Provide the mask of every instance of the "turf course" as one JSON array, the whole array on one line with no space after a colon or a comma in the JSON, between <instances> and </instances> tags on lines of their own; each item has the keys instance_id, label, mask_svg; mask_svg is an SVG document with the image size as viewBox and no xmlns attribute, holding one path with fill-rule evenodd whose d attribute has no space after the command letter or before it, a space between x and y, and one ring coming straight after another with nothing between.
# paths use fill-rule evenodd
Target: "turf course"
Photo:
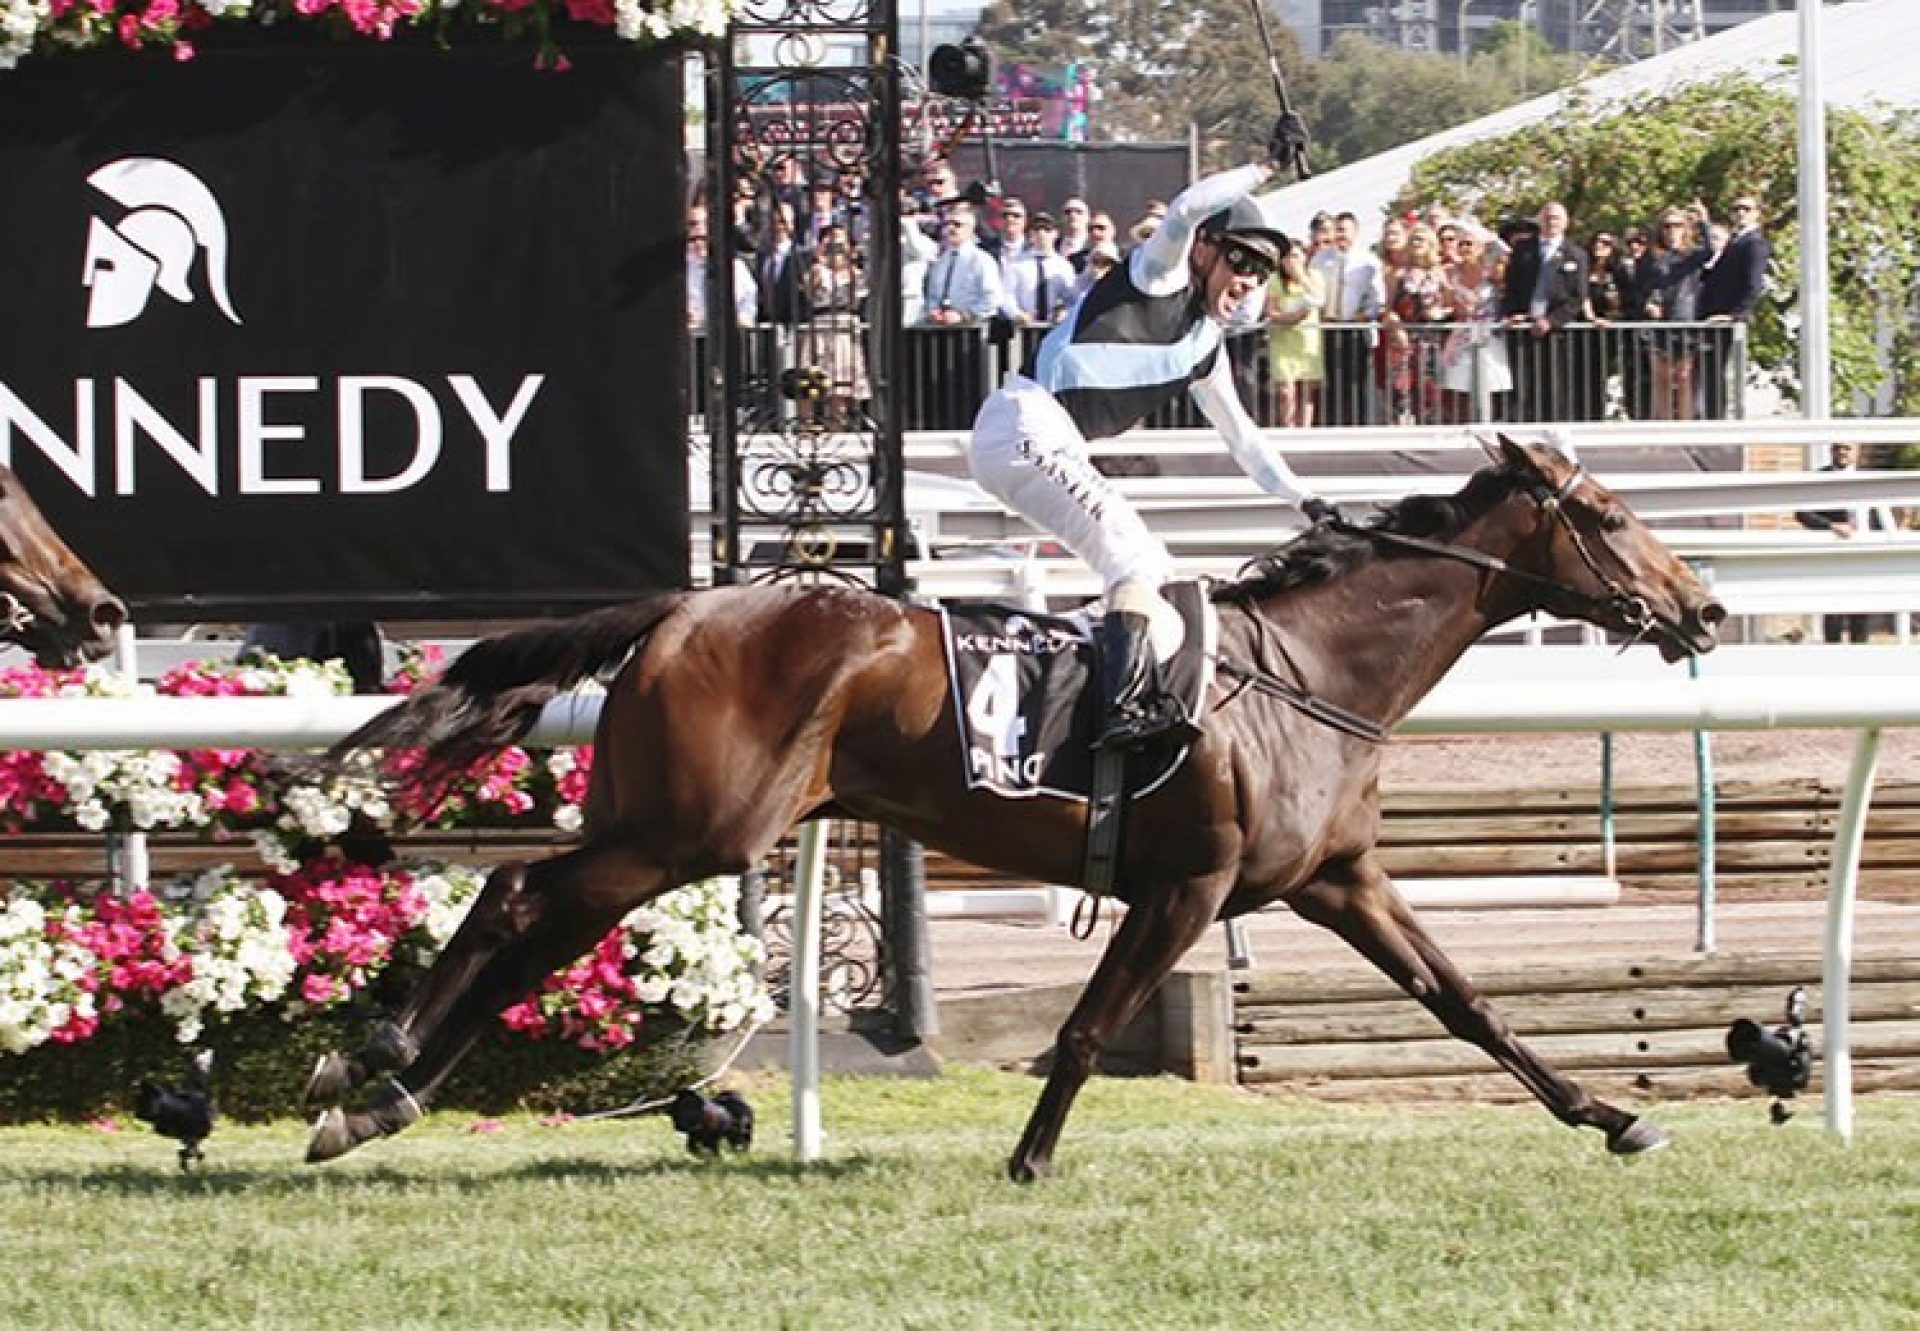
<instances>
[{"instance_id":1,"label":"turf course","mask_svg":"<svg viewBox=\"0 0 1920 1331\"><path fill-rule=\"evenodd\" d=\"M1675 1146L1643 1160L1609 1159L1597 1134L1565 1131L1536 1109L1338 1109L1168 1081L1094 1081L1069 1125L1054 1179L1026 1188L1003 1181L1002 1167L1038 1088L1029 1078L962 1069L934 1082L831 1081L824 1091L829 1160L805 1169L789 1163L784 1083L747 1084L760 1115L760 1145L750 1157L693 1161L662 1117L548 1127L531 1118L439 1117L322 1170L299 1165L304 1125L219 1128L202 1174L182 1178L169 1144L141 1126L0 1129L0 1327L11 1328L686 1328L829 1327L1268 1328L1920 1328L1920 1099L1879 1097L1860 1104L1857 1143L1843 1149L1820 1130L1817 1102L1777 1130L1760 1103L1681 1105L1658 1112Z\"/></svg>"}]
</instances>

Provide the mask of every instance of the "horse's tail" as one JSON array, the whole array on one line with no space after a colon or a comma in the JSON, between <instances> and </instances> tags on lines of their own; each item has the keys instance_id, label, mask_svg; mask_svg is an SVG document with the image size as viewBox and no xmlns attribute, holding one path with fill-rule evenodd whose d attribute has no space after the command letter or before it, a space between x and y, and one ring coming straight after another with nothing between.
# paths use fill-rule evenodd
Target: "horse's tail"
<instances>
[{"instance_id":1,"label":"horse's tail","mask_svg":"<svg viewBox=\"0 0 1920 1331\"><path fill-rule=\"evenodd\" d=\"M337 767L356 751L374 748L421 750L424 764L410 779L428 782L456 775L478 760L517 742L535 725L545 704L563 691L619 662L685 600L688 592L665 592L570 619L536 625L477 641L465 650L436 681L352 732L328 751L325 762Z\"/></svg>"}]
</instances>

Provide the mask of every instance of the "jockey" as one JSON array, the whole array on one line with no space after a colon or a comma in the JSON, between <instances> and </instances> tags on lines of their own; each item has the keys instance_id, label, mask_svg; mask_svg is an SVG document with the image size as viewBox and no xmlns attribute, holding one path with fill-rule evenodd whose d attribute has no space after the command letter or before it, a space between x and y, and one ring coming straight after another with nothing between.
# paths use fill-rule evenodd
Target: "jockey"
<instances>
[{"instance_id":1,"label":"jockey","mask_svg":"<svg viewBox=\"0 0 1920 1331\"><path fill-rule=\"evenodd\" d=\"M1263 490L1294 504L1316 522L1332 515L1331 505L1308 492L1243 409L1222 344L1223 329L1270 277L1292 242L1268 222L1250 195L1282 165L1303 161L1308 135L1298 115L1287 113L1276 123L1265 160L1200 179L1172 200L1160 228L1095 285L1041 343L1026 366L984 402L974 424L968 455L972 474L985 490L1069 548L1103 578L1107 610L1103 625L1105 720L1096 748L1127 747L1176 730L1194 731L1180 706L1159 690L1155 638L1170 651L1179 641L1178 617L1158 592L1173 572L1171 554L1091 461L1086 441L1120 435L1184 388L1223 437L1232 456Z\"/></svg>"}]
</instances>

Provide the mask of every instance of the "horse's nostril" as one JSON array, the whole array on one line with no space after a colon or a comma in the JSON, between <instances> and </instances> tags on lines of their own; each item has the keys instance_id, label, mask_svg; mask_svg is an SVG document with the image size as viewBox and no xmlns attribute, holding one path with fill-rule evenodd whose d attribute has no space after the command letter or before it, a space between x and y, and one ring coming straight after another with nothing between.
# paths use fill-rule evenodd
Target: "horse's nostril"
<instances>
[{"instance_id":1,"label":"horse's nostril","mask_svg":"<svg viewBox=\"0 0 1920 1331\"><path fill-rule=\"evenodd\" d=\"M1717 629L1727 618L1726 608L1720 602L1708 601L1698 609L1697 616L1702 626L1710 630Z\"/></svg>"},{"instance_id":2,"label":"horse's nostril","mask_svg":"<svg viewBox=\"0 0 1920 1331\"><path fill-rule=\"evenodd\" d=\"M90 612L90 621L97 629L108 632L114 631L127 622L128 614L126 606L119 599L109 595L94 603Z\"/></svg>"}]
</instances>

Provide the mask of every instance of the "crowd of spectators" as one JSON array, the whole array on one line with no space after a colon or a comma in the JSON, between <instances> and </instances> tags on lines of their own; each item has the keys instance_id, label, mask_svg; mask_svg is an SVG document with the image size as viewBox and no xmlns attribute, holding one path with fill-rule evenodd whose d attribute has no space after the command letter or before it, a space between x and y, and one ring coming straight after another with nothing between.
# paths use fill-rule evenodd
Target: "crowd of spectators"
<instances>
[{"instance_id":1,"label":"crowd of spectators","mask_svg":"<svg viewBox=\"0 0 1920 1331\"><path fill-rule=\"evenodd\" d=\"M1302 262L1286 264L1271 287L1264 317L1274 330L1265 375L1268 422L1280 426L1451 423L1473 419L1598 420L1616 413L1639 419L1721 417L1728 411L1734 324L1749 320L1764 289L1770 256L1755 198L1736 198L1731 225L1714 222L1703 202L1666 210L1655 226L1594 234L1580 244L1565 205L1549 201L1533 218L1511 219L1494 228L1438 208L1386 221L1377 252L1358 244L1359 220L1351 213L1313 218Z\"/></svg>"},{"instance_id":2,"label":"crowd of spectators","mask_svg":"<svg viewBox=\"0 0 1920 1331\"><path fill-rule=\"evenodd\" d=\"M1686 419L1727 414L1736 324L1749 318L1763 291L1770 257L1756 198L1741 193L1723 224L1699 201L1668 209L1646 226L1579 236L1575 221L1559 201L1493 227L1438 207L1386 220L1376 249L1364 246L1354 213L1316 216L1233 342L1244 392L1261 423L1278 426L1450 423L1478 420ZM1113 216L1082 197L1064 198L1053 212L975 186L962 190L949 163L934 157L902 193L899 257L905 327L989 326L999 339L1060 321L1084 292L1159 224L1165 204L1151 203L1123 231ZM844 406L867 394L860 324L869 313L867 216L834 178L806 180L787 158L771 171L742 181L726 212L733 239L736 322L806 329L812 358L827 371ZM698 197L688 213L689 322L705 326L708 204Z\"/></svg>"}]
</instances>

